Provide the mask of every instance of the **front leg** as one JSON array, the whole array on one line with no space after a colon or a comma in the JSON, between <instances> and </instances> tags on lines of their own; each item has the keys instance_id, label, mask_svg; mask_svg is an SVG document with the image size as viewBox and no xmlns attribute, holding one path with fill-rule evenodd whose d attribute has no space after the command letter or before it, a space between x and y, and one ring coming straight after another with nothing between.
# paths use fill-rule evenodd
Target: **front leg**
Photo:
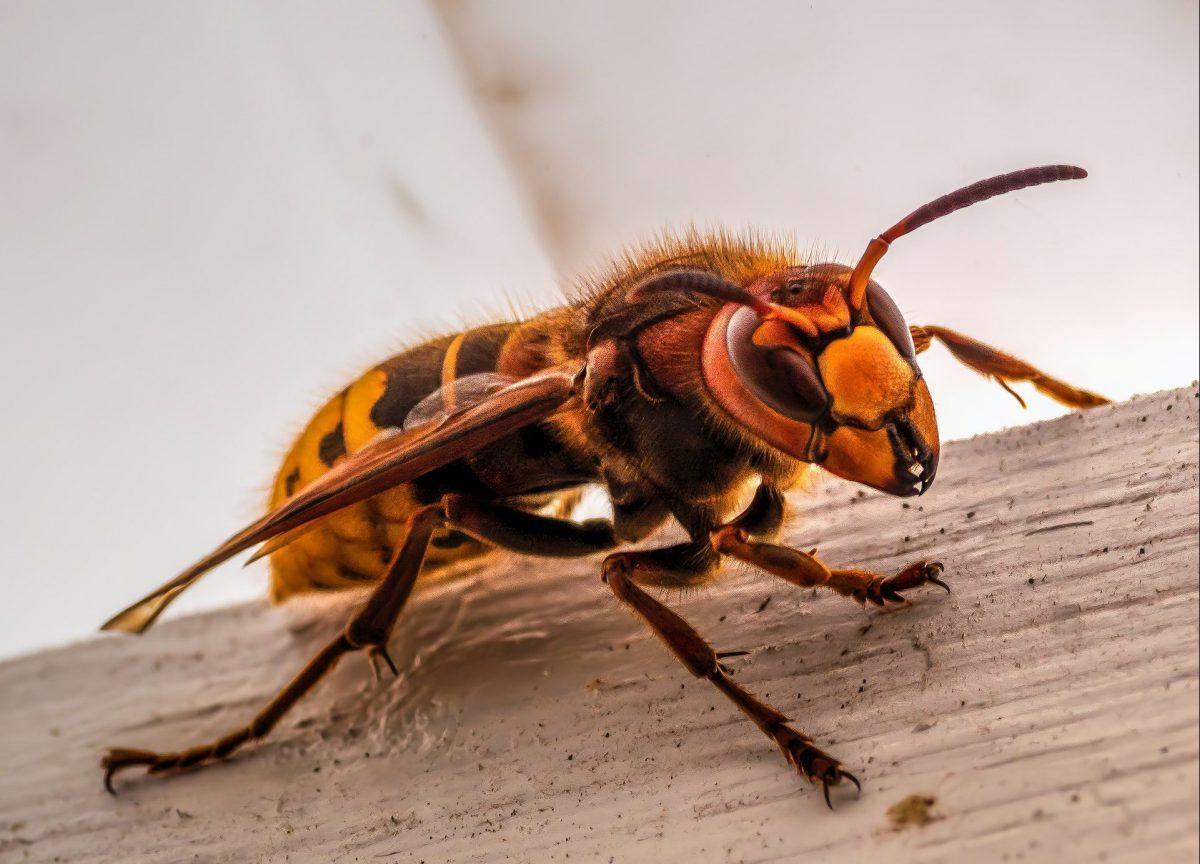
<instances>
[{"instance_id":1,"label":"front leg","mask_svg":"<svg viewBox=\"0 0 1200 864\"><path fill-rule=\"evenodd\" d=\"M949 592L949 586L939 578L944 569L940 562L916 562L894 576L885 576L857 568L839 569L829 568L813 554L781 545L750 540L746 531L732 522L712 532L712 545L718 551L757 567L801 587L827 587L864 605L869 602L883 607L886 601L905 602L902 592L928 583L937 585Z\"/></svg>"},{"instance_id":2,"label":"front leg","mask_svg":"<svg viewBox=\"0 0 1200 864\"><path fill-rule=\"evenodd\" d=\"M701 583L716 570L720 557L708 542L690 542L660 549L612 554L603 562L602 577L617 598L632 608L694 676L707 679L774 741L788 761L811 782L821 784L826 802L831 807L829 789L845 779L861 788L858 780L835 758L816 747L809 737L788 725L788 717L756 697L733 681L720 663L721 655L684 619L641 589L638 585L683 586Z\"/></svg>"}]
</instances>

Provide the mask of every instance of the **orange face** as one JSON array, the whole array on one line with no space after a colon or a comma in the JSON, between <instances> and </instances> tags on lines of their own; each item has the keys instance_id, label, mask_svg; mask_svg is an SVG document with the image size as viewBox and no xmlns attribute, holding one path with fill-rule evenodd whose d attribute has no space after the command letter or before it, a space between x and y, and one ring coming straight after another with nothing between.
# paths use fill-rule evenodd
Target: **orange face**
<instances>
[{"instance_id":1,"label":"orange face","mask_svg":"<svg viewBox=\"0 0 1200 864\"><path fill-rule=\"evenodd\" d=\"M758 280L747 287L755 296L796 311L794 318L764 321L752 308L728 305L715 317L706 337L702 362L707 389L733 418L769 444L798 459L821 465L836 475L900 496L920 495L931 484L937 467L939 439L931 396L918 368L908 328L893 302L877 284L871 282L863 308L855 313L845 301L850 268L828 264L793 268Z\"/></svg>"}]
</instances>

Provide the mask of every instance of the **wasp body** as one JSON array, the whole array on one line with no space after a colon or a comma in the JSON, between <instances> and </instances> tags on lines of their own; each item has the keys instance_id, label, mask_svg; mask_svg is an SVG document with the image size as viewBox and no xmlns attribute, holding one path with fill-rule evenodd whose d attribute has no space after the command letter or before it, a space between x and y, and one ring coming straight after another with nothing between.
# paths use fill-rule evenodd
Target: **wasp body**
<instances>
[{"instance_id":1,"label":"wasp body","mask_svg":"<svg viewBox=\"0 0 1200 864\"><path fill-rule=\"evenodd\" d=\"M499 382L515 380L564 364L588 364L588 335L602 322L620 321L620 341L607 342L601 353L614 352L602 382L588 382L605 391L455 462L335 513L271 555L271 597L278 601L298 593L354 587L378 579L402 539L411 513L450 494L515 502L531 510L549 506L565 516L584 484L602 484L613 504L620 539L637 540L672 514L701 531L721 523L753 477L769 478L778 489L790 486L807 464L781 458L737 433L703 397L700 362L703 338L715 311L687 297L673 298L682 310L664 319L628 292L654 273L688 262L734 280L798 266L796 256L780 247L728 237L695 235L638 250L599 284L581 287L579 300L526 320L485 326L425 342L372 367L318 410L285 458L274 484L270 507L276 507L387 429L403 428L419 402L457 382L494 375ZM424 560L423 577L443 565L486 552L490 546L454 528L435 530Z\"/></svg>"},{"instance_id":2,"label":"wasp body","mask_svg":"<svg viewBox=\"0 0 1200 864\"><path fill-rule=\"evenodd\" d=\"M935 478L940 444L932 400L915 358L937 338L962 362L1002 383L1025 380L1063 403L1084 408L1107 400L1047 376L1024 362L941 326L910 327L870 273L891 242L928 221L1001 192L1086 174L1068 166L1048 166L986 180L925 205L872 242L856 267L806 262L782 245L719 234L666 240L632 253L569 303L526 320L486 326L426 342L372 368L323 406L300 435L277 475L269 512L167 584L113 618L105 628L141 632L197 576L239 552L262 544L257 555L271 555L271 598L368 585L374 590L343 631L249 724L212 743L170 754L119 748L105 756L106 785L121 768L141 764L156 773L217 760L266 733L346 653L364 649L391 667L387 639L420 574L426 580L447 564L498 547L524 554L564 557L610 552L599 569L609 589L644 620L691 673L710 681L756 724L808 780L828 788L855 776L727 674L719 654L685 621L643 589L700 585L716 573L724 556L741 560L801 587L824 586L861 603L886 604L925 584L944 586L939 562L916 562L894 576L830 566L811 554L772 543L785 515L784 494L813 465L897 496L922 494ZM611 519L567 519L582 486L598 484L612 501ZM686 541L657 549L622 551L673 518L687 533Z\"/></svg>"}]
</instances>

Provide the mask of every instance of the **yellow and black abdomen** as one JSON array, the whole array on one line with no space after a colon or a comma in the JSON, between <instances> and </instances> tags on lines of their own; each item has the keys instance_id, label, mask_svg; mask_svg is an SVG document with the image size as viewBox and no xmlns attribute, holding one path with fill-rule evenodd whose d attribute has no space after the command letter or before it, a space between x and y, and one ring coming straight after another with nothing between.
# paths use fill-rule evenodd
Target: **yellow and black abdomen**
<instances>
[{"instance_id":1,"label":"yellow and black abdomen","mask_svg":"<svg viewBox=\"0 0 1200 864\"><path fill-rule=\"evenodd\" d=\"M441 386L448 350L457 352L450 360L454 377L495 371L502 349L520 325L500 323L423 343L373 367L321 407L294 443L276 477L269 504L272 509L327 471L343 456L360 448L383 430L403 426L405 418L418 402ZM378 578L403 535L407 518L417 506L436 500L447 491L476 491L489 494L464 466L449 466L415 483L402 485L325 518L313 529L271 555L271 599L277 602L300 592L338 590L359 586ZM425 561L427 570L485 552L483 544L457 532L443 531L435 535Z\"/></svg>"}]
</instances>

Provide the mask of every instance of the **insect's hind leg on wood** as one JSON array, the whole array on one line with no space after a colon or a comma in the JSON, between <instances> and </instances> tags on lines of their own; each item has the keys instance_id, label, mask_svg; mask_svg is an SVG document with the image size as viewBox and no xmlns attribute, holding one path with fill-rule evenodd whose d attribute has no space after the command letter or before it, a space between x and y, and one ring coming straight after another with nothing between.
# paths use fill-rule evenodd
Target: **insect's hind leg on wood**
<instances>
[{"instance_id":1,"label":"insect's hind leg on wood","mask_svg":"<svg viewBox=\"0 0 1200 864\"><path fill-rule=\"evenodd\" d=\"M405 539L390 561L381 582L372 593L364 607L351 618L341 633L328 644L246 725L229 733L216 741L192 747L182 751L161 753L147 750L120 748L110 749L102 761L105 787L113 793L112 778L118 771L142 765L152 774L194 767L226 757L248 742L265 737L286 713L308 693L337 663L344 654L366 648L374 655L381 656L390 667L395 668L386 651L387 637L412 589L433 530L445 521L444 506L440 503L422 507L409 518Z\"/></svg>"},{"instance_id":2,"label":"insect's hind leg on wood","mask_svg":"<svg viewBox=\"0 0 1200 864\"><path fill-rule=\"evenodd\" d=\"M615 553L604 560L602 578L618 599L633 609L694 676L708 680L774 741L788 761L811 782L821 784L826 802L831 806L829 789L845 779L860 788L859 781L833 757L816 747L809 737L788 725L789 718L734 682L721 662L721 655L684 619L644 591L637 583L664 586L681 586L701 581L716 567L720 557L708 543L694 541L660 549Z\"/></svg>"},{"instance_id":3,"label":"insect's hind leg on wood","mask_svg":"<svg viewBox=\"0 0 1200 864\"><path fill-rule=\"evenodd\" d=\"M347 623L343 631L323 648L250 722L215 741L172 753L128 748L111 748L102 760L105 788L113 793L113 775L127 768L143 766L152 774L197 767L226 757L250 741L264 738L276 726L280 719L331 671L344 654L367 649L373 663L380 657L395 674L396 668L386 649L393 628L412 591L434 530L441 526L457 528L501 547L528 554L567 557L590 554L616 545L612 524L601 519L579 523L542 516L493 503L448 494L440 502L422 507L409 517L404 541L392 557L381 580L364 605Z\"/></svg>"}]
</instances>

